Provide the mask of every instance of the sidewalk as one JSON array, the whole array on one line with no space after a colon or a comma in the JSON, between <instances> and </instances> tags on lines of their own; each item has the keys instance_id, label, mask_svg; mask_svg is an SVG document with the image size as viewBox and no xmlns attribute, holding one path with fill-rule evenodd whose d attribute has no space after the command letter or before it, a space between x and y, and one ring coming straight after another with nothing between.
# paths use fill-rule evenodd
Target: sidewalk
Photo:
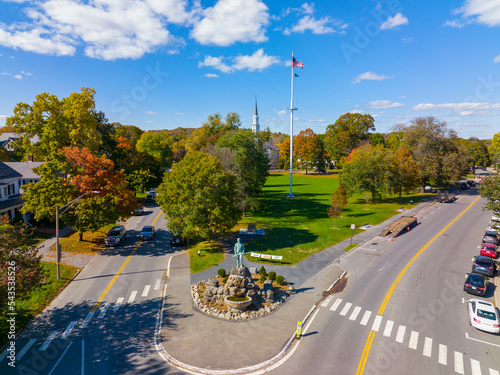
<instances>
[{"instance_id":1,"label":"sidewalk","mask_svg":"<svg viewBox=\"0 0 500 375\"><path fill-rule=\"evenodd\" d=\"M61 263L66 265L70 265L81 269L85 267L90 260L94 254L89 254L71 253L63 251L61 253ZM54 236L46 240L40 245L38 246L39 254L43 256L41 261L56 263L56 253L55 249L56 239L55 234ZM67 226L64 228L60 229L59 234L60 238L69 236L72 232L71 226ZM54 247L52 251L50 247Z\"/></svg>"},{"instance_id":2,"label":"sidewalk","mask_svg":"<svg viewBox=\"0 0 500 375\"><path fill-rule=\"evenodd\" d=\"M186 366L195 371L240 369L265 362L275 356L283 349L294 333L298 321L302 321L313 306L321 300L323 294L337 279L345 271L334 261L345 254L344 250L350 243L350 238L336 245L309 257L295 266L264 265L267 271L274 270L278 274L284 275L287 281L293 284L295 292L285 303L272 313L257 319L241 321L228 321L209 316L199 311L193 304L190 292L190 284L216 276L219 268L229 269L236 264L229 251L226 255L226 259L220 264L196 275L190 275L188 253L183 252L173 256L170 267L161 332L160 344L170 357L178 361L177 366ZM414 215L432 203L424 202L369 229L353 237L353 243L361 244L378 235L385 226L402 216ZM246 267L262 265L244 260Z\"/></svg>"}]
</instances>

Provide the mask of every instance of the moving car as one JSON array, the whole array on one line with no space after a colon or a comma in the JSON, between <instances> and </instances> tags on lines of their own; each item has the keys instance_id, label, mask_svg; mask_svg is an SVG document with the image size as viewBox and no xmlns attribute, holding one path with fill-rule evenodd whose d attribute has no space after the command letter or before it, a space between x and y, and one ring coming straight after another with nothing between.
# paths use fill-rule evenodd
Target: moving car
<instances>
[{"instance_id":1,"label":"moving car","mask_svg":"<svg viewBox=\"0 0 500 375\"><path fill-rule=\"evenodd\" d=\"M470 324L474 327L480 330L496 334L500 333L500 319L495 307L492 303L478 299L474 298L468 301L468 307Z\"/></svg>"},{"instance_id":2,"label":"moving car","mask_svg":"<svg viewBox=\"0 0 500 375\"><path fill-rule=\"evenodd\" d=\"M487 277L483 275L476 273L466 274L466 279L464 283L464 291L471 294L479 295L483 296L486 292L489 281Z\"/></svg>"},{"instance_id":3,"label":"moving car","mask_svg":"<svg viewBox=\"0 0 500 375\"><path fill-rule=\"evenodd\" d=\"M141 205L139 205L134 211L134 215L139 216L143 214L144 212L144 207Z\"/></svg>"},{"instance_id":4,"label":"moving car","mask_svg":"<svg viewBox=\"0 0 500 375\"><path fill-rule=\"evenodd\" d=\"M473 263L472 270L473 273L477 273L490 277L494 277L495 275L496 269L496 265L491 257L484 256L478 255L480 256L477 256L472 259Z\"/></svg>"},{"instance_id":5,"label":"moving car","mask_svg":"<svg viewBox=\"0 0 500 375\"><path fill-rule=\"evenodd\" d=\"M121 244L125 241L126 237L126 230L124 226L122 225L118 225L120 226L116 226L112 227L105 238L105 242L106 246L116 246Z\"/></svg>"},{"instance_id":6,"label":"moving car","mask_svg":"<svg viewBox=\"0 0 500 375\"><path fill-rule=\"evenodd\" d=\"M149 193L148 193L145 199L146 202L153 202L155 199L154 195Z\"/></svg>"},{"instance_id":7,"label":"moving car","mask_svg":"<svg viewBox=\"0 0 500 375\"><path fill-rule=\"evenodd\" d=\"M181 236L174 236L170 241L172 246L184 246L185 244L185 238L184 238Z\"/></svg>"},{"instance_id":8,"label":"moving car","mask_svg":"<svg viewBox=\"0 0 500 375\"><path fill-rule=\"evenodd\" d=\"M143 227L140 233L140 239L144 241L153 239L155 234L155 230L154 226L149 225Z\"/></svg>"},{"instance_id":9,"label":"moving car","mask_svg":"<svg viewBox=\"0 0 500 375\"><path fill-rule=\"evenodd\" d=\"M480 251L480 255L490 257L496 259L498 254L497 255L496 247L495 245L488 243L483 243Z\"/></svg>"}]
</instances>

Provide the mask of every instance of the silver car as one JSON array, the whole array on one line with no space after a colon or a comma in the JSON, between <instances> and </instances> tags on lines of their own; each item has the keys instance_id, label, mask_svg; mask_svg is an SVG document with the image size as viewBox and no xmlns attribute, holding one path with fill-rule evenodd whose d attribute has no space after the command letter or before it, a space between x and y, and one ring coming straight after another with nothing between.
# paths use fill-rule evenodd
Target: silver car
<instances>
[{"instance_id":1,"label":"silver car","mask_svg":"<svg viewBox=\"0 0 500 375\"><path fill-rule=\"evenodd\" d=\"M116 226L112 227L105 238L105 242L106 246L116 246L121 244L125 241L126 237L126 230L124 226L120 225L121 226Z\"/></svg>"}]
</instances>

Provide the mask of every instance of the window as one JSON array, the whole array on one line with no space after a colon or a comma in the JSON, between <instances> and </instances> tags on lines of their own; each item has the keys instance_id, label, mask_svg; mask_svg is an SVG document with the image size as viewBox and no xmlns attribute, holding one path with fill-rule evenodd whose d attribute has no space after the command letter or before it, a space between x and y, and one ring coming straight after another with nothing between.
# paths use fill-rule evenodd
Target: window
<instances>
[{"instance_id":1,"label":"window","mask_svg":"<svg viewBox=\"0 0 500 375\"><path fill-rule=\"evenodd\" d=\"M15 193L15 185L13 184L9 184L7 188L8 188L8 193L9 197L10 195L14 195Z\"/></svg>"}]
</instances>

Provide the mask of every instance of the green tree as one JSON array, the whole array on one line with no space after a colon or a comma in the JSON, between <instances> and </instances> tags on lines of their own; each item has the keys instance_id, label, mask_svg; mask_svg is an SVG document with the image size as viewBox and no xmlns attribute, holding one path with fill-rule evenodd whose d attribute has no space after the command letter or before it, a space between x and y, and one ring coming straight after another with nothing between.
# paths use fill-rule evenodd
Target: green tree
<instances>
[{"instance_id":1,"label":"green tree","mask_svg":"<svg viewBox=\"0 0 500 375\"><path fill-rule=\"evenodd\" d=\"M385 139L383 134L379 133L372 133L368 135L371 144L375 146L381 144L381 145L385 145Z\"/></svg>"},{"instance_id":2,"label":"green tree","mask_svg":"<svg viewBox=\"0 0 500 375\"><path fill-rule=\"evenodd\" d=\"M493 137L492 139L492 143L488 151L489 151L490 158L493 164L494 162L496 168L497 166L498 168L498 164L500 164L500 133L496 133Z\"/></svg>"},{"instance_id":3,"label":"green tree","mask_svg":"<svg viewBox=\"0 0 500 375\"><path fill-rule=\"evenodd\" d=\"M209 115L207 121L203 123L202 127L195 132L189 140L189 144L188 146L189 150L198 151L202 148L208 145L214 145L221 136L230 131L239 129L241 126L241 121L239 115L233 112L229 112L224 121L220 114L216 113L213 115Z\"/></svg>"},{"instance_id":4,"label":"green tree","mask_svg":"<svg viewBox=\"0 0 500 375\"><path fill-rule=\"evenodd\" d=\"M295 161L296 160L300 167L305 168L307 176L308 169L312 169L320 163L323 158L321 145L317 135L313 130L308 128L308 129L301 131L295 138L294 148L293 153Z\"/></svg>"},{"instance_id":5,"label":"green tree","mask_svg":"<svg viewBox=\"0 0 500 375\"><path fill-rule=\"evenodd\" d=\"M342 181L349 194L362 190L371 192L372 203L375 203L377 198L383 197L389 189L389 171L388 152L381 145L375 146L368 144L357 149L353 150L344 163L342 171Z\"/></svg>"},{"instance_id":6,"label":"green tree","mask_svg":"<svg viewBox=\"0 0 500 375\"><path fill-rule=\"evenodd\" d=\"M136 146L138 151L148 152L150 154L158 160L162 168L168 168L171 166L173 157L172 144L172 140L167 132L152 132L151 131L143 133Z\"/></svg>"},{"instance_id":7,"label":"green tree","mask_svg":"<svg viewBox=\"0 0 500 375\"><path fill-rule=\"evenodd\" d=\"M481 197L486 198L487 202L484 204L483 209L492 211L496 212L500 212L500 174L495 174L488 177L484 178L479 188Z\"/></svg>"},{"instance_id":8,"label":"green tree","mask_svg":"<svg viewBox=\"0 0 500 375\"><path fill-rule=\"evenodd\" d=\"M361 141L368 139L368 133L375 130L374 121L373 117L368 114L364 115L357 113L347 113L339 117L339 118L335 123L328 126L325 135L324 144L325 142L325 149L330 159L338 163L342 162L344 158L348 156L351 151L358 147Z\"/></svg>"},{"instance_id":9,"label":"green tree","mask_svg":"<svg viewBox=\"0 0 500 375\"><path fill-rule=\"evenodd\" d=\"M102 135L98 128L100 117L96 115L94 98L95 90L83 87L80 93L74 92L67 97L60 100L54 95L43 93L36 96L36 100L31 105L24 103L18 103L14 110L14 115L6 119L6 124L13 127L17 133L25 133L17 143L28 154L34 155L36 160L47 160L55 156L61 148L68 146L85 147L97 153L101 147ZM30 138L37 136L39 141L31 143Z\"/></svg>"},{"instance_id":10,"label":"green tree","mask_svg":"<svg viewBox=\"0 0 500 375\"><path fill-rule=\"evenodd\" d=\"M241 219L242 213L236 206L236 177L224 170L222 165L215 157L199 152L189 152L182 161L173 165L171 171L165 174L163 182L158 189L158 196L157 201L162 208L168 220L168 227L177 234L182 232L184 236L205 238L209 240L215 236L227 233Z\"/></svg>"},{"instance_id":11,"label":"green tree","mask_svg":"<svg viewBox=\"0 0 500 375\"><path fill-rule=\"evenodd\" d=\"M415 161L409 150L405 148L402 148L395 151L390 157L391 166L390 169L390 177L392 188L399 195L400 199L404 190L407 194L419 185L419 173L418 166Z\"/></svg>"},{"instance_id":12,"label":"green tree","mask_svg":"<svg viewBox=\"0 0 500 375\"><path fill-rule=\"evenodd\" d=\"M491 162L487 147L484 143L476 137L471 137L468 141L468 146L471 157L471 161L472 171L475 175L475 169L476 165L481 166L487 166L491 164Z\"/></svg>"},{"instance_id":13,"label":"green tree","mask_svg":"<svg viewBox=\"0 0 500 375\"><path fill-rule=\"evenodd\" d=\"M421 117L411 120L410 125L405 127L402 145L410 151L416 162L419 168L420 175L421 191L424 192L426 184L431 180L437 183L443 183L460 176L464 171L461 157L455 141L457 137L456 132L447 128L446 122L439 121L433 117Z\"/></svg>"},{"instance_id":14,"label":"green tree","mask_svg":"<svg viewBox=\"0 0 500 375\"><path fill-rule=\"evenodd\" d=\"M5 317L4 312L7 311L8 305L9 278L12 278L12 270L15 274L15 294L16 300L21 299L30 291L39 286L43 279L44 275L40 262L42 257L33 245L32 232L25 224L20 222L14 224L10 222L7 216L0 216L0 311Z\"/></svg>"},{"instance_id":15,"label":"green tree","mask_svg":"<svg viewBox=\"0 0 500 375\"><path fill-rule=\"evenodd\" d=\"M258 208L258 197L262 194L262 189L267 179L270 160L264 146L263 139L258 135L254 134L249 130L240 129L240 130L228 132L217 141L217 148L221 149L225 148L235 152L234 163L234 171L237 177L237 192L238 208L240 208L245 216L247 211L252 211Z\"/></svg>"},{"instance_id":16,"label":"green tree","mask_svg":"<svg viewBox=\"0 0 500 375\"><path fill-rule=\"evenodd\" d=\"M134 148L144 132L144 131L137 127L132 125L123 125L119 123L112 123L114 130L114 134L117 141L121 137L128 139L128 143Z\"/></svg>"}]
</instances>

